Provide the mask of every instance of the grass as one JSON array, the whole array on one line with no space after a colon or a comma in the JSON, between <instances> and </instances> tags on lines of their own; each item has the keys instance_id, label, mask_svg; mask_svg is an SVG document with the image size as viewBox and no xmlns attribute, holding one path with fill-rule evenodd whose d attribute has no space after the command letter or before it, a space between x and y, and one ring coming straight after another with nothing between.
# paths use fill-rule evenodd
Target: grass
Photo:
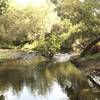
<instances>
[{"instance_id":1,"label":"grass","mask_svg":"<svg viewBox=\"0 0 100 100\"><path fill-rule=\"evenodd\" d=\"M3 44L0 43L0 48L5 49L14 49L16 47L14 45L6 44L7 43Z\"/></svg>"},{"instance_id":2,"label":"grass","mask_svg":"<svg viewBox=\"0 0 100 100\"><path fill-rule=\"evenodd\" d=\"M86 56L86 59L95 60L99 60L100 62L100 52L92 55L90 55Z\"/></svg>"},{"instance_id":3,"label":"grass","mask_svg":"<svg viewBox=\"0 0 100 100\"><path fill-rule=\"evenodd\" d=\"M6 51L2 52L4 51L0 52L0 60L3 59L8 59L10 57L8 56L12 54Z\"/></svg>"}]
</instances>

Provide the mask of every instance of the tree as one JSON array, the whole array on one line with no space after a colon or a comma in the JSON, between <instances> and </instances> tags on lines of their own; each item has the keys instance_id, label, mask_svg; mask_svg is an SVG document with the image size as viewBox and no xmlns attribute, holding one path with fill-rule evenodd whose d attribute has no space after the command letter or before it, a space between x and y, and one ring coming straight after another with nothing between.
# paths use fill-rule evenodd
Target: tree
<instances>
[{"instance_id":1,"label":"tree","mask_svg":"<svg viewBox=\"0 0 100 100\"><path fill-rule=\"evenodd\" d=\"M90 48L91 48L100 41L100 37L97 38L87 45L86 47L81 54L81 57L84 57L87 53Z\"/></svg>"},{"instance_id":2,"label":"tree","mask_svg":"<svg viewBox=\"0 0 100 100\"><path fill-rule=\"evenodd\" d=\"M45 39L42 43L41 45L41 43L34 49L37 50L43 54L44 56L49 57L53 57L55 53L56 53L60 52L61 48L61 45L62 43L67 37L70 33L68 34L65 33L68 32L68 29L70 25L70 21L66 20L68 21L63 20L65 21L58 22L58 23L53 25L51 31L46 33L45 34L45 38L43 39Z\"/></svg>"},{"instance_id":3,"label":"tree","mask_svg":"<svg viewBox=\"0 0 100 100\"><path fill-rule=\"evenodd\" d=\"M100 25L100 1L98 0L94 1L96 0L86 0L83 2L82 2L79 0L59 0L57 4L56 3L57 7L56 9L58 13L58 15L61 19L61 21L65 20L66 19L68 20L69 19L71 23L70 25L71 25L68 32L66 32L67 35L70 31L70 34L66 39L64 43L63 42L64 47L68 45L69 46L70 44L70 48L74 49L73 48L73 46L76 47L80 47L81 51L85 45L86 46L88 42L92 41L93 40L99 36L100 36L100 27L99 29Z\"/></svg>"},{"instance_id":4,"label":"tree","mask_svg":"<svg viewBox=\"0 0 100 100\"><path fill-rule=\"evenodd\" d=\"M49 5L47 4L46 6L42 7L34 7L30 5L29 4L26 8L22 9L18 9L15 7L10 5L7 10L6 13L3 14L0 18L0 35L1 41L0 39L1 44L4 43L10 44L18 46L19 45L24 45L26 43L33 43L34 41L38 41L38 42L42 39L43 41L46 32L50 31L52 24L56 22L55 21L54 19L56 19L56 14L54 14L54 6L52 3ZM53 17L54 17L53 21L52 18ZM52 17L49 17L51 16L52 14Z\"/></svg>"},{"instance_id":5,"label":"tree","mask_svg":"<svg viewBox=\"0 0 100 100\"><path fill-rule=\"evenodd\" d=\"M0 15L4 13L6 10L8 6L8 0L0 0Z\"/></svg>"}]
</instances>

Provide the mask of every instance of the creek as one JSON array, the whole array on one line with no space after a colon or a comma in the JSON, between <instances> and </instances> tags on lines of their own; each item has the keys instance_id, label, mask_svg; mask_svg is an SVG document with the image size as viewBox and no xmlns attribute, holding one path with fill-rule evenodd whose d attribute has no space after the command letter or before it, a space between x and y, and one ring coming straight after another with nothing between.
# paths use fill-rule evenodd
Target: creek
<instances>
[{"instance_id":1,"label":"creek","mask_svg":"<svg viewBox=\"0 0 100 100\"><path fill-rule=\"evenodd\" d=\"M82 74L80 70L75 67L70 61L63 61L59 62L57 58L57 62L55 59L49 60L47 60L43 57L39 55L35 55L32 59L16 59L9 60L5 62L1 62L0 65L0 100L100 100L100 90L96 88L93 88L93 85L90 80L86 79L88 78Z\"/></svg>"}]
</instances>

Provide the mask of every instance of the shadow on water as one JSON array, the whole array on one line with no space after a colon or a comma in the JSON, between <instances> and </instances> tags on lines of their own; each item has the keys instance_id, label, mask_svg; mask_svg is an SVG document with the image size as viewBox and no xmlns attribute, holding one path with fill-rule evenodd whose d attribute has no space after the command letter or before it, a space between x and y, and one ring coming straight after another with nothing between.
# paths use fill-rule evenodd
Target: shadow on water
<instances>
[{"instance_id":1,"label":"shadow on water","mask_svg":"<svg viewBox=\"0 0 100 100\"><path fill-rule=\"evenodd\" d=\"M51 61L47 61L40 57L35 57L34 59L28 60L14 60L3 63L0 63L0 95L0 100L5 100L3 99L1 99L1 96L4 96L5 99L6 100L100 100L100 90L93 88L92 83L89 82L86 77L82 75L80 71L73 65L69 62L59 62L61 63Z\"/></svg>"}]
</instances>

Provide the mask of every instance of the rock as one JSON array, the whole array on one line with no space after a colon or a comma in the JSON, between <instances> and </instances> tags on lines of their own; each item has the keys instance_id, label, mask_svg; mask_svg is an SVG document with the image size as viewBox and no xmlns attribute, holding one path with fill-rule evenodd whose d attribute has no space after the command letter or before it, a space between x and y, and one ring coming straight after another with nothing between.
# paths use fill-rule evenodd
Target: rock
<instances>
[{"instance_id":1,"label":"rock","mask_svg":"<svg viewBox=\"0 0 100 100\"><path fill-rule=\"evenodd\" d=\"M71 55L67 53L63 54L55 54L53 58L54 60L58 62L67 61L70 59Z\"/></svg>"}]
</instances>

